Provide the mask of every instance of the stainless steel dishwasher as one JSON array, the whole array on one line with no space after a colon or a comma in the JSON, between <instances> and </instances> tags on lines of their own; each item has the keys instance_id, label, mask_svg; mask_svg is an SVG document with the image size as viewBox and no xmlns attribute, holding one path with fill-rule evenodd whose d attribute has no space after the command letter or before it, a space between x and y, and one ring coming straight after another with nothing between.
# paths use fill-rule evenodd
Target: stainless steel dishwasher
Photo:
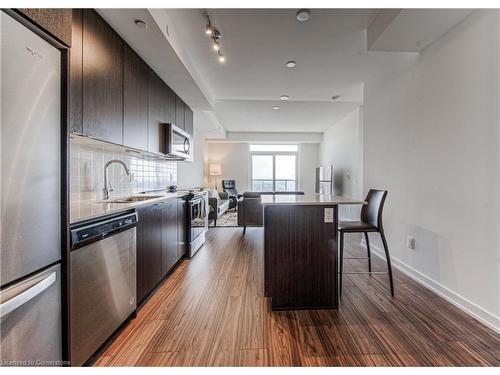
<instances>
[{"instance_id":1,"label":"stainless steel dishwasher","mask_svg":"<svg viewBox=\"0 0 500 375\"><path fill-rule=\"evenodd\" d=\"M70 356L71 366L79 366L85 363L114 332L136 309L136 237L137 215L135 212L89 223L71 228L70 281Z\"/></svg>"}]
</instances>

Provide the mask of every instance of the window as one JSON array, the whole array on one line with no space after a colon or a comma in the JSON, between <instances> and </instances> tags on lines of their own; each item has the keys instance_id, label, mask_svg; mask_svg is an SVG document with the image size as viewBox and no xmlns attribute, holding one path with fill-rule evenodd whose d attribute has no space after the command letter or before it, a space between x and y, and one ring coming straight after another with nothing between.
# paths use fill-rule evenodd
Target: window
<instances>
[{"instance_id":1,"label":"window","mask_svg":"<svg viewBox=\"0 0 500 375\"><path fill-rule=\"evenodd\" d=\"M251 145L250 146L250 151L253 152L295 152L295 154L298 150L298 145L288 145L278 144L280 145L261 144L257 145L253 144Z\"/></svg>"},{"instance_id":2,"label":"window","mask_svg":"<svg viewBox=\"0 0 500 375\"><path fill-rule=\"evenodd\" d=\"M251 183L252 191L260 192L265 191L293 191L297 190L297 157L298 145L250 145L251 161Z\"/></svg>"}]
</instances>

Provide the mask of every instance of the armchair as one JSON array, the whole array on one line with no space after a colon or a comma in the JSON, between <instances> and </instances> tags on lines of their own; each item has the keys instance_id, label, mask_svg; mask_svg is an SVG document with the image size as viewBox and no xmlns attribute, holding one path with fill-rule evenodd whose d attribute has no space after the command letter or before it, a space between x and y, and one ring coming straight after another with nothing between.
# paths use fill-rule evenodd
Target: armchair
<instances>
[{"instance_id":1,"label":"armchair","mask_svg":"<svg viewBox=\"0 0 500 375\"><path fill-rule=\"evenodd\" d=\"M235 186L235 180L222 180L222 187L224 192L228 193L229 201L230 199L229 205L229 209L233 208L237 208L238 203L238 199L243 195L239 194Z\"/></svg>"},{"instance_id":2,"label":"armchair","mask_svg":"<svg viewBox=\"0 0 500 375\"><path fill-rule=\"evenodd\" d=\"M229 198L228 193L224 192L218 192L214 189L209 192L209 220L214 220L214 227L217 223L217 219L225 213L229 209L229 205L230 201Z\"/></svg>"}]
</instances>

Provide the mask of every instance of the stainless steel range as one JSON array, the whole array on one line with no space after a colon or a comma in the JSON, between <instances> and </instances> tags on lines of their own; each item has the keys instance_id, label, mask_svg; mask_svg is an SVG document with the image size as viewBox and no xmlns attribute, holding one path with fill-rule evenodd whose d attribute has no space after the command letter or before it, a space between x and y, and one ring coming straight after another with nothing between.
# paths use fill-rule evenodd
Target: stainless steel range
<instances>
[{"instance_id":1,"label":"stainless steel range","mask_svg":"<svg viewBox=\"0 0 500 375\"><path fill-rule=\"evenodd\" d=\"M189 193L187 200L188 209L187 212L187 245L188 243L187 255L190 259L194 255L205 242L205 234L208 229L208 191L194 191Z\"/></svg>"}]
</instances>

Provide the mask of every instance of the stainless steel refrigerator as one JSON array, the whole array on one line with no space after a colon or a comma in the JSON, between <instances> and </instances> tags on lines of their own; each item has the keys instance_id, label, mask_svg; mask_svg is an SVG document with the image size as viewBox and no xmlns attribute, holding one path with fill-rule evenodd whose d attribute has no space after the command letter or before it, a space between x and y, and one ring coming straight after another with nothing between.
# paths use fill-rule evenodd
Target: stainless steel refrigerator
<instances>
[{"instance_id":1,"label":"stainless steel refrigerator","mask_svg":"<svg viewBox=\"0 0 500 375\"><path fill-rule=\"evenodd\" d=\"M321 166L316 168L316 193L321 194L330 195L334 195L334 181L333 166L331 165L329 166Z\"/></svg>"},{"instance_id":2,"label":"stainless steel refrigerator","mask_svg":"<svg viewBox=\"0 0 500 375\"><path fill-rule=\"evenodd\" d=\"M19 23L4 11L0 11L0 31L1 47L0 69L1 101L0 146L1 162L0 199L1 215L0 238L1 287L0 292L0 331L1 335L0 352L0 365L57 365L61 359L61 277L60 273L61 241L61 162L60 157L61 91L61 52Z\"/></svg>"}]
</instances>

